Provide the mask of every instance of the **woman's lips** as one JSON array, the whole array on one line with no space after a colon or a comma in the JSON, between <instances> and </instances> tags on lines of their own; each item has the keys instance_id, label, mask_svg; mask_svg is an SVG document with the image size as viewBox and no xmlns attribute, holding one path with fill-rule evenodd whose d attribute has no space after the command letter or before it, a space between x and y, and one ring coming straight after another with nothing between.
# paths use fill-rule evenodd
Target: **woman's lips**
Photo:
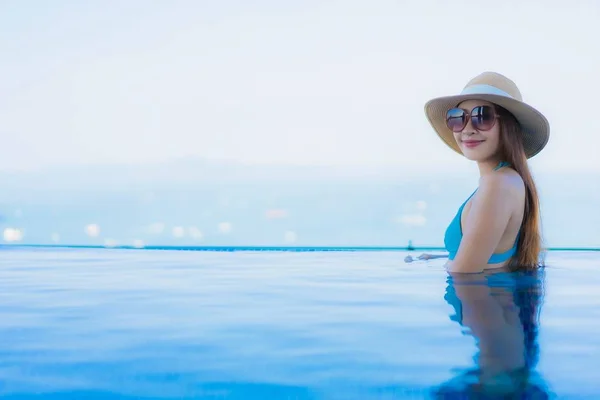
<instances>
[{"instance_id":1,"label":"woman's lips","mask_svg":"<svg viewBox=\"0 0 600 400\"><path fill-rule=\"evenodd\" d=\"M465 147L472 148L476 147L477 146L482 143L483 143L483 140L468 140L466 141L462 141Z\"/></svg>"}]
</instances>

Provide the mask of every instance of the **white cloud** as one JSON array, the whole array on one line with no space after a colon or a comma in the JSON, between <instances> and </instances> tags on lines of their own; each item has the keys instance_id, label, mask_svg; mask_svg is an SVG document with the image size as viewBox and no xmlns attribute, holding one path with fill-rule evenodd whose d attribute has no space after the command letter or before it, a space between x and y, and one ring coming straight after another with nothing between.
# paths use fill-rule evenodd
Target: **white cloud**
<instances>
[{"instance_id":1,"label":"white cloud","mask_svg":"<svg viewBox=\"0 0 600 400\"><path fill-rule=\"evenodd\" d=\"M100 233L100 229L99 225L95 224L88 224L84 229L85 232L88 236L93 237L98 237Z\"/></svg>"},{"instance_id":2,"label":"white cloud","mask_svg":"<svg viewBox=\"0 0 600 400\"><path fill-rule=\"evenodd\" d=\"M3 232L3 237L4 241L9 242L14 242L21 241L23 238L23 233L20 229L16 228L5 228Z\"/></svg>"},{"instance_id":3,"label":"white cloud","mask_svg":"<svg viewBox=\"0 0 600 400\"><path fill-rule=\"evenodd\" d=\"M286 218L288 215L288 211L284 209L269 209L265 211L265 217L268 219L279 219Z\"/></svg>"},{"instance_id":4,"label":"white cloud","mask_svg":"<svg viewBox=\"0 0 600 400\"><path fill-rule=\"evenodd\" d=\"M185 230L184 228L180 226L177 226L172 229L172 235L176 238L183 238L185 235Z\"/></svg>"},{"instance_id":5,"label":"white cloud","mask_svg":"<svg viewBox=\"0 0 600 400\"><path fill-rule=\"evenodd\" d=\"M223 234L227 234L231 232L232 228L232 224L229 222L222 222L218 224L218 231Z\"/></svg>"}]
</instances>

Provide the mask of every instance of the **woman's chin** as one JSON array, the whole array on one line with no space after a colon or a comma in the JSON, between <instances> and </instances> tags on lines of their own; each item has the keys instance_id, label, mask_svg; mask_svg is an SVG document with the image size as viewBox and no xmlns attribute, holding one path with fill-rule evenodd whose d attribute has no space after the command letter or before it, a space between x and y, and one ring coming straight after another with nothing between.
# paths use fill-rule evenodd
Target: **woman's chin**
<instances>
[{"instance_id":1,"label":"woman's chin","mask_svg":"<svg viewBox=\"0 0 600 400\"><path fill-rule=\"evenodd\" d=\"M490 155L486 152L481 151L478 149L472 149L466 148L461 146L461 151L464 156L468 159L472 161L476 161L480 162L489 159Z\"/></svg>"},{"instance_id":2,"label":"woman's chin","mask_svg":"<svg viewBox=\"0 0 600 400\"><path fill-rule=\"evenodd\" d=\"M469 149L461 149L462 153L468 160L475 161L480 161L486 158L480 154L479 153Z\"/></svg>"}]
</instances>

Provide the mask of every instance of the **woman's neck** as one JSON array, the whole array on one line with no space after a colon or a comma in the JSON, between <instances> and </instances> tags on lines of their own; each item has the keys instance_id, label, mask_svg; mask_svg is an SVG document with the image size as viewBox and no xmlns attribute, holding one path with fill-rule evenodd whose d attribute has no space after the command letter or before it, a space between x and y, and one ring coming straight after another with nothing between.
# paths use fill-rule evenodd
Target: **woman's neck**
<instances>
[{"instance_id":1,"label":"woman's neck","mask_svg":"<svg viewBox=\"0 0 600 400\"><path fill-rule=\"evenodd\" d=\"M480 174L480 178L494 171L494 169L500 165L501 161L499 158L495 158L484 161L477 162Z\"/></svg>"}]
</instances>

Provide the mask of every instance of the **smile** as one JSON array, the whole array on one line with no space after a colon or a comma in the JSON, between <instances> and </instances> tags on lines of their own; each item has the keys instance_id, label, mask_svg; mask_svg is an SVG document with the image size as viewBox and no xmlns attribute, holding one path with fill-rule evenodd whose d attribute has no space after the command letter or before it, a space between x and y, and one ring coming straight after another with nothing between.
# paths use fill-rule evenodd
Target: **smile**
<instances>
[{"instance_id":1,"label":"smile","mask_svg":"<svg viewBox=\"0 0 600 400\"><path fill-rule=\"evenodd\" d=\"M483 143L483 140L469 140L467 141L462 141L463 145L469 148L473 148L477 146L482 143Z\"/></svg>"}]
</instances>

